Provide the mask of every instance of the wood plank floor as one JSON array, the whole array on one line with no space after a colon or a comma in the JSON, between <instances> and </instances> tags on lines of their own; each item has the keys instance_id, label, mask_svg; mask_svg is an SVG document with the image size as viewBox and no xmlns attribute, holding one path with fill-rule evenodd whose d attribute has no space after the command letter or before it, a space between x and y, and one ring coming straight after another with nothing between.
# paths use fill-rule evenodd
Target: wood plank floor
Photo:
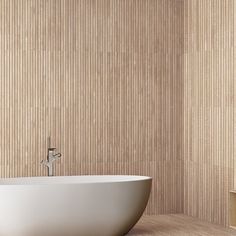
<instances>
[{"instance_id":1,"label":"wood plank floor","mask_svg":"<svg viewBox=\"0 0 236 236\"><path fill-rule=\"evenodd\" d=\"M169 215L147 216L143 216L142 218L134 228L130 232L127 236L209 236L213 235L214 236L236 236L236 230L234 230L205 222L197 219L180 214L172 214L174 215Z\"/></svg>"}]
</instances>

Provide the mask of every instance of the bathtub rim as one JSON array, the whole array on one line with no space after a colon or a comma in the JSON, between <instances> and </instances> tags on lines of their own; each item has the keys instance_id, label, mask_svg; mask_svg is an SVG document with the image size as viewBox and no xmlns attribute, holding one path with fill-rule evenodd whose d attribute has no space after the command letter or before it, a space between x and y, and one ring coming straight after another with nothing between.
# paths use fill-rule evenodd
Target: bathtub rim
<instances>
[{"instance_id":1,"label":"bathtub rim","mask_svg":"<svg viewBox=\"0 0 236 236\"><path fill-rule=\"evenodd\" d=\"M148 176L136 175L72 175L70 176L43 176L21 177L0 178L0 186L15 186L48 185L61 185L82 184L102 184L123 183L137 182L148 181L152 181L152 177Z\"/></svg>"}]
</instances>

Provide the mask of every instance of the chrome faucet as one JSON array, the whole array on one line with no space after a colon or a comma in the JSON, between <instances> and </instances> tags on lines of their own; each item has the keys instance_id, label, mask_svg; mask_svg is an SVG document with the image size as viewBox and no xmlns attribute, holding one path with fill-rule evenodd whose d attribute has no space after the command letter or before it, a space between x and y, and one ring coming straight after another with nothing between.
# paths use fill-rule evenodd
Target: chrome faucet
<instances>
[{"instance_id":1,"label":"chrome faucet","mask_svg":"<svg viewBox=\"0 0 236 236\"><path fill-rule=\"evenodd\" d=\"M48 149L47 160L43 160L42 159L41 164L45 165L48 169L48 176L52 176L54 175L53 170L53 162L60 159L61 157L61 153L57 153L55 152L56 148L51 148L49 147Z\"/></svg>"}]
</instances>

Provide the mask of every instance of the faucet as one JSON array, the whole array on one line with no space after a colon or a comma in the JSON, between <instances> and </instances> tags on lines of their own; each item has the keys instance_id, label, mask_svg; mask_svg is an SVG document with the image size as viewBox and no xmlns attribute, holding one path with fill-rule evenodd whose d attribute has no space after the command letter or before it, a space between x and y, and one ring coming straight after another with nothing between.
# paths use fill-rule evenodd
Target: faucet
<instances>
[{"instance_id":1,"label":"faucet","mask_svg":"<svg viewBox=\"0 0 236 236\"><path fill-rule=\"evenodd\" d=\"M49 146L47 156L47 160L43 160L42 159L41 164L45 165L48 169L48 176L53 176L53 162L60 159L61 157L61 153L55 153L56 148L50 148Z\"/></svg>"}]
</instances>

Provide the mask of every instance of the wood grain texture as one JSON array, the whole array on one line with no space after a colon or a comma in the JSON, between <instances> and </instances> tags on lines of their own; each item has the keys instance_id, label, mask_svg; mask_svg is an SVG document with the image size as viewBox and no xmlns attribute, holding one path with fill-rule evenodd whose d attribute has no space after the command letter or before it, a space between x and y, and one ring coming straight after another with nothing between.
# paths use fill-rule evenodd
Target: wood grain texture
<instances>
[{"instance_id":1,"label":"wood grain texture","mask_svg":"<svg viewBox=\"0 0 236 236\"><path fill-rule=\"evenodd\" d=\"M138 223L130 232L127 236L210 236L214 235L219 236L232 236L236 235L236 230L228 229L221 226L202 221L196 218L190 217L180 214L168 214L170 215L147 216L142 217Z\"/></svg>"},{"instance_id":2,"label":"wood grain texture","mask_svg":"<svg viewBox=\"0 0 236 236\"><path fill-rule=\"evenodd\" d=\"M236 59L235 55L236 11L236 2L232 0L189 0L184 2L184 11L185 13L184 24L185 31L184 42L184 155L185 159L184 164L184 213L212 222L221 224L228 225L229 205L229 190L233 188L235 175L234 161L235 155L235 101L236 95L235 84L235 71Z\"/></svg>"},{"instance_id":3,"label":"wood grain texture","mask_svg":"<svg viewBox=\"0 0 236 236\"><path fill-rule=\"evenodd\" d=\"M229 226L232 228L236 229L236 191L234 190L235 191L230 191L230 199L229 206L230 204L229 209Z\"/></svg>"},{"instance_id":4,"label":"wood grain texture","mask_svg":"<svg viewBox=\"0 0 236 236\"><path fill-rule=\"evenodd\" d=\"M48 135L52 136L52 144L62 152L62 161L56 163L56 175L95 174L134 174L149 175L153 177L153 189L147 212L152 214L174 212L183 212L183 76L183 0L27 0L0 0L0 155L0 173L2 177L46 175L46 168L40 165L40 161L46 157Z\"/></svg>"}]
</instances>

